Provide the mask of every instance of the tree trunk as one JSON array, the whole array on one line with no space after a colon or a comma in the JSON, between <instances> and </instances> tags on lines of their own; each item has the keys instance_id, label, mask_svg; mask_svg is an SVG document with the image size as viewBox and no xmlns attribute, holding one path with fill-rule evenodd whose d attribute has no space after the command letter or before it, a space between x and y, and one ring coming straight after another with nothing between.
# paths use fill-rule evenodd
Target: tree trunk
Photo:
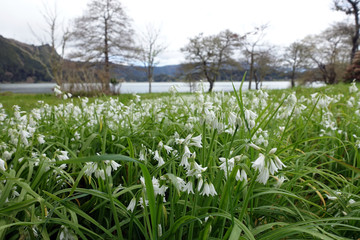
<instances>
[{"instance_id":1,"label":"tree trunk","mask_svg":"<svg viewBox=\"0 0 360 240\"><path fill-rule=\"evenodd\" d=\"M105 75L103 76L102 83L102 91L107 94L110 93L110 88L109 84L110 80L110 69L109 56L108 33L108 23L106 19L105 18L105 23L104 42L104 46L105 64L104 68L105 72Z\"/></svg>"},{"instance_id":2,"label":"tree trunk","mask_svg":"<svg viewBox=\"0 0 360 240\"><path fill-rule=\"evenodd\" d=\"M295 86L295 66L293 66L291 77L291 87L294 88Z\"/></svg>"},{"instance_id":3,"label":"tree trunk","mask_svg":"<svg viewBox=\"0 0 360 240\"><path fill-rule=\"evenodd\" d=\"M259 83L258 78L255 70L254 73L254 77L256 86L256 90L260 89L258 87Z\"/></svg>"},{"instance_id":4,"label":"tree trunk","mask_svg":"<svg viewBox=\"0 0 360 240\"><path fill-rule=\"evenodd\" d=\"M254 55L255 54L251 53L250 68L249 84L248 88L249 90L251 89L251 85L254 73Z\"/></svg>"},{"instance_id":5,"label":"tree trunk","mask_svg":"<svg viewBox=\"0 0 360 240\"><path fill-rule=\"evenodd\" d=\"M351 3L353 7L353 12L355 19L355 30L354 32L355 34L352 39L352 44L351 57L350 62L352 62L356 52L358 51L359 41L359 32L360 28L359 17L359 10L356 2L352 2L354 3Z\"/></svg>"},{"instance_id":6,"label":"tree trunk","mask_svg":"<svg viewBox=\"0 0 360 240\"><path fill-rule=\"evenodd\" d=\"M149 65L147 70L147 74L149 85L149 93L153 92L152 91L152 84L151 86L153 79L153 73L152 69L153 70L151 66Z\"/></svg>"},{"instance_id":7,"label":"tree trunk","mask_svg":"<svg viewBox=\"0 0 360 240\"><path fill-rule=\"evenodd\" d=\"M210 84L208 92L212 92L214 84L214 80L208 79L209 84Z\"/></svg>"}]
</instances>

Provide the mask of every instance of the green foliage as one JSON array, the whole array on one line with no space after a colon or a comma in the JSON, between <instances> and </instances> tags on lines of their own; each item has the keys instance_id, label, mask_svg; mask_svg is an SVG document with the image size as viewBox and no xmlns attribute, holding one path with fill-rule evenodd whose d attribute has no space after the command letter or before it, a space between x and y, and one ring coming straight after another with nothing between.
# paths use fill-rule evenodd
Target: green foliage
<instances>
[{"instance_id":1,"label":"green foliage","mask_svg":"<svg viewBox=\"0 0 360 240\"><path fill-rule=\"evenodd\" d=\"M360 174L360 161L358 150L360 143L358 93L354 86L341 85L316 89L297 88L290 90L256 91L205 94L200 91L194 95L173 93L161 94L128 95L123 98L77 98L64 100L47 95L27 97L34 104L40 97L44 102L29 106L26 113L17 107L0 109L0 239L265 239L357 239L360 235ZM284 164L274 168L276 158ZM256 167L263 157L264 167ZM5 95L0 101L6 105ZM270 173L264 178L264 171Z\"/></svg>"}]
</instances>

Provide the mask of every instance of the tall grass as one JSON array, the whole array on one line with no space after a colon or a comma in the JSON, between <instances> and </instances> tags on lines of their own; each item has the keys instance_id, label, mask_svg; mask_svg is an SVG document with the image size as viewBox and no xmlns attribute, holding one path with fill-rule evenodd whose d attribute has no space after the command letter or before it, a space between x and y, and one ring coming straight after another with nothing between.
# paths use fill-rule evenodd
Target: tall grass
<instances>
[{"instance_id":1,"label":"tall grass","mask_svg":"<svg viewBox=\"0 0 360 240\"><path fill-rule=\"evenodd\" d=\"M359 114L360 95L354 86L343 85L338 87L327 87L312 91L311 95L301 89L278 91L258 91L204 94L201 90L194 95L180 95L175 92L157 99L143 99L138 95L124 104L118 98L96 99L90 102L87 98L62 100L58 105L52 105L42 102L37 108L24 112L17 106L11 112L0 109L0 239L232 239L356 239L360 237L360 206L359 187L360 161L358 151L360 144Z\"/></svg>"}]
</instances>

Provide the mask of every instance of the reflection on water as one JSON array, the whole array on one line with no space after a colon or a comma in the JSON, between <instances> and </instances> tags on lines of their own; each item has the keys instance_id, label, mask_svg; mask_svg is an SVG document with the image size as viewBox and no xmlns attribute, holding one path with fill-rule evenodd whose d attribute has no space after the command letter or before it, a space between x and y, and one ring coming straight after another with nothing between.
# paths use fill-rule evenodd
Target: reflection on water
<instances>
[{"instance_id":1,"label":"reflection on water","mask_svg":"<svg viewBox=\"0 0 360 240\"><path fill-rule=\"evenodd\" d=\"M25 84L0 84L0 92L27 93L51 93L56 83L43 83L29 84L23 83ZM116 86L115 91L122 93L147 93L149 88L148 82L125 82L120 85ZM190 88L189 84L184 82L153 82L152 85L152 92L168 92L170 87L175 86L178 92L189 92ZM239 82L215 82L213 91L233 91L233 84L238 91L241 83ZM280 81L273 81L269 82L263 82L262 87L264 89L284 89L290 87L290 82ZM205 92L207 91L210 85L206 82L201 84L199 83L196 84L196 88L200 90L202 85ZM244 91L248 89L248 82L244 82L243 87ZM323 83L318 83L311 86L314 87L323 86ZM255 84L252 84L253 89Z\"/></svg>"}]
</instances>

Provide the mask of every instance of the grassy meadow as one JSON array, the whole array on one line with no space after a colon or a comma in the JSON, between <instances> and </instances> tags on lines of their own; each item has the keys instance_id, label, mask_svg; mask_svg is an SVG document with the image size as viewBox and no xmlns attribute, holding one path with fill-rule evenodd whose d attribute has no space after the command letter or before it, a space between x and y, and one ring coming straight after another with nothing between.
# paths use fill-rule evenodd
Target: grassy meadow
<instances>
[{"instance_id":1,"label":"grassy meadow","mask_svg":"<svg viewBox=\"0 0 360 240\"><path fill-rule=\"evenodd\" d=\"M260 239L360 239L360 92L355 85L336 85L316 89L300 88L284 90L206 93L199 91L193 94L180 94L173 90L167 94L153 94L90 98L68 98L66 94L58 92L62 96L1 94L0 100L0 239L174 239Z\"/></svg>"}]
</instances>

